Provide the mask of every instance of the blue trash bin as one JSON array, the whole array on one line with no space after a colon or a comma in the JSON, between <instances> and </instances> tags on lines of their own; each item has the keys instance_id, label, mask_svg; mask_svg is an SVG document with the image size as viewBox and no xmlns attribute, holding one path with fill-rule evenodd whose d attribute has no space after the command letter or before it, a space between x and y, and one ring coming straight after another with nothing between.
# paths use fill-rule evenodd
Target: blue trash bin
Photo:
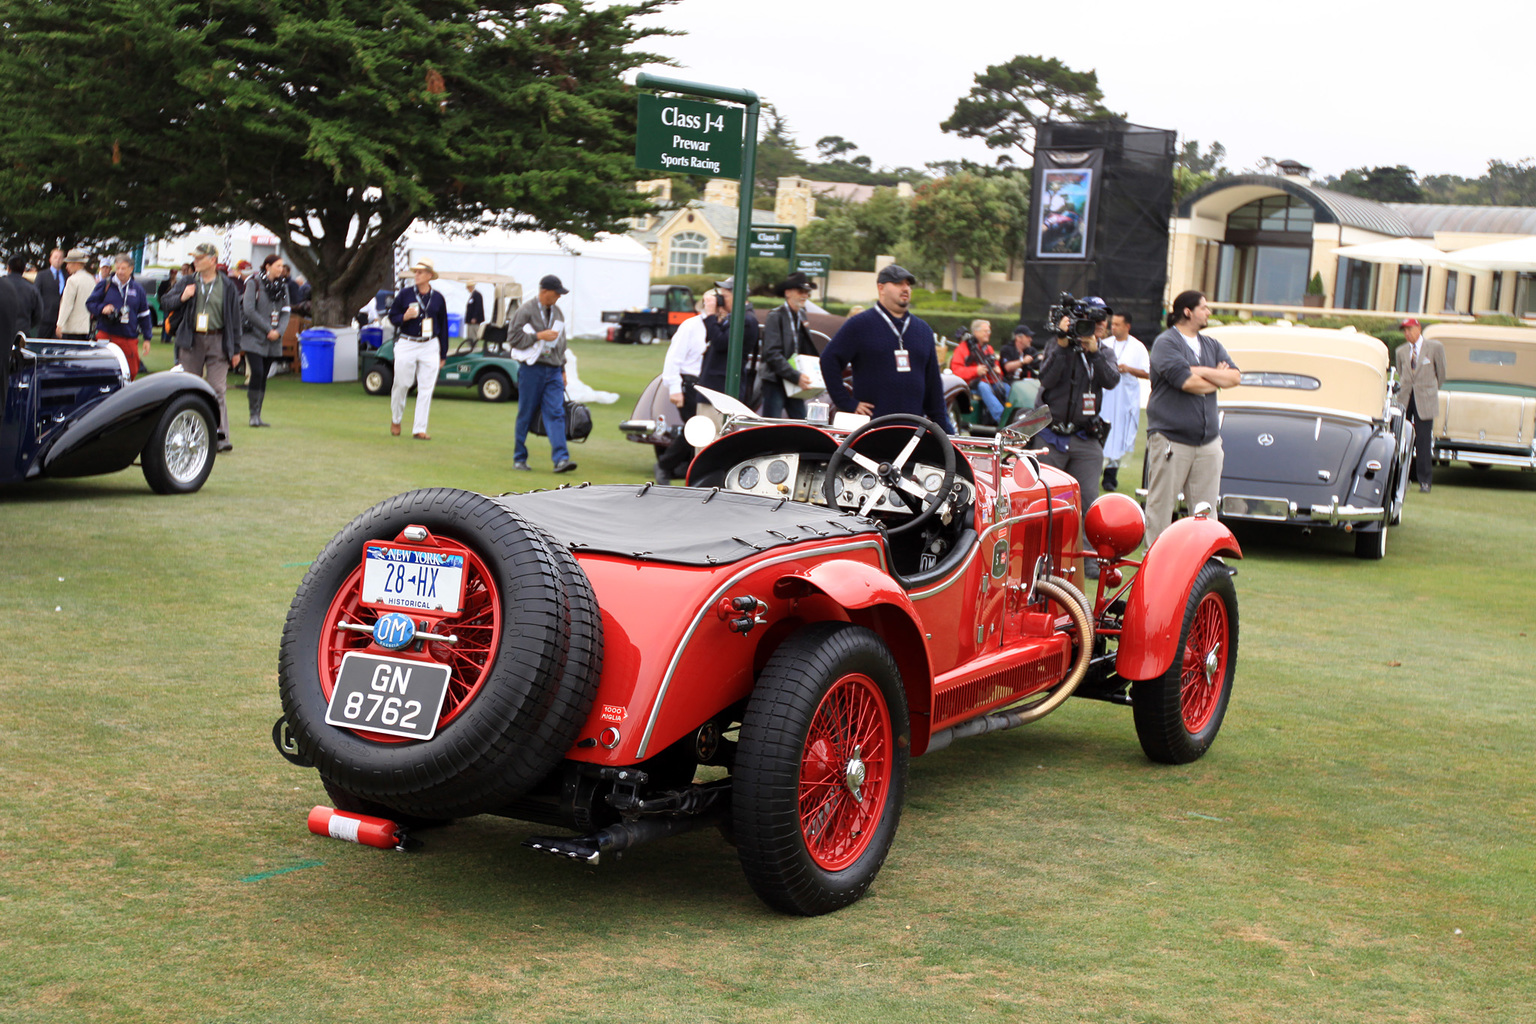
<instances>
[{"instance_id":1,"label":"blue trash bin","mask_svg":"<svg viewBox=\"0 0 1536 1024\"><path fill-rule=\"evenodd\" d=\"M307 383L331 383L333 379L335 334L328 330L320 328L311 328L300 333L299 339L301 370L301 381Z\"/></svg>"},{"instance_id":2,"label":"blue trash bin","mask_svg":"<svg viewBox=\"0 0 1536 1024\"><path fill-rule=\"evenodd\" d=\"M463 314L449 313L447 318L448 320L448 332L450 338L459 338L463 336Z\"/></svg>"},{"instance_id":3,"label":"blue trash bin","mask_svg":"<svg viewBox=\"0 0 1536 1024\"><path fill-rule=\"evenodd\" d=\"M362 328L359 333L360 346L372 350L380 349L384 339L384 332L382 327L376 326L368 326Z\"/></svg>"}]
</instances>

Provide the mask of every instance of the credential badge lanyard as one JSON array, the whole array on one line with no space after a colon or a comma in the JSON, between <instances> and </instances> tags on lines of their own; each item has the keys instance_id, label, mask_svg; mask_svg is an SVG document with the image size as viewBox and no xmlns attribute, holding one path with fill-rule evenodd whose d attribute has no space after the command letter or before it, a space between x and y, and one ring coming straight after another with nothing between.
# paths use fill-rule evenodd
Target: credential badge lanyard
<instances>
[{"instance_id":1,"label":"credential badge lanyard","mask_svg":"<svg viewBox=\"0 0 1536 1024\"><path fill-rule=\"evenodd\" d=\"M892 319L883 308L877 305L877 309L896 337L898 342L898 348L895 354L896 372L910 372L910 357L904 346L904 333L911 321L910 315L904 319L900 329L897 328Z\"/></svg>"},{"instance_id":2,"label":"credential badge lanyard","mask_svg":"<svg viewBox=\"0 0 1536 1024\"><path fill-rule=\"evenodd\" d=\"M418 307L420 311L419 320L421 327L420 340L427 340L435 336L432 319L428 314L430 301L433 291L429 284L428 289L424 296L418 289L416 296Z\"/></svg>"}]
</instances>

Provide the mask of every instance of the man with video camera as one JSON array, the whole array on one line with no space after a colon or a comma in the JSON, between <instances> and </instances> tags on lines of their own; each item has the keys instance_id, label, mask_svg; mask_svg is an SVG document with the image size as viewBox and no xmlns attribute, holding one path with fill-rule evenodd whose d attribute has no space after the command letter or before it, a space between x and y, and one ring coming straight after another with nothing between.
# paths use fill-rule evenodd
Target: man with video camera
<instances>
[{"instance_id":1,"label":"man with video camera","mask_svg":"<svg viewBox=\"0 0 1536 1024\"><path fill-rule=\"evenodd\" d=\"M1056 345L1047 344L1044 364L1040 371L1040 402L1050 408L1053 421L1036 436L1044 448L1041 462L1064 470L1080 483L1082 508L1085 512L1099 496L1099 482L1103 459L1103 443L1111 425L1101 417L1103 390L1118 385L1121 373L1100 344L1095 330L1111 316L1108 307L1097 296L1077 300L1064 293L1058 306L1050 310ZM1087 568L1090 579L1097 574L1096 563L1089 561Z\"/></svg>"}]
</instances>

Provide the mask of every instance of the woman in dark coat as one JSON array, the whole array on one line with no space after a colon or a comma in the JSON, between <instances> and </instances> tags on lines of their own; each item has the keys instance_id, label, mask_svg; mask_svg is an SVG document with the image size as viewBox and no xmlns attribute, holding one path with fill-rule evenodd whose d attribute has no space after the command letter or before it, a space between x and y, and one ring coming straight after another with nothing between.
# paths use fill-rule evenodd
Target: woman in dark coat
<instances>
[{"instance_id":1,"label":"woman in dark coat","mask_svg":"<svg viewBox=\"0 0 1536 1024\"><path fill-rule=\"evenodd\" d=\"M270 427L261 417L269 368L272 361L282 355L282 340L290 315L290 295L287 278L288 269L281 257L274 254L266 257L259 273L247 281L241 300L243 315L243 331L239 345L249 362L250 375L247 390L251 427Z\"/></svg>"}]
</instances>

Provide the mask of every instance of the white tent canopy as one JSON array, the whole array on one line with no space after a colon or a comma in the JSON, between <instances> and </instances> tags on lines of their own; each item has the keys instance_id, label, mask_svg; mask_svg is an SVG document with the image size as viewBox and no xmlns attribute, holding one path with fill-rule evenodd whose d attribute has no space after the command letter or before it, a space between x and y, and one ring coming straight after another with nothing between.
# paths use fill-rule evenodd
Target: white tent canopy
<instances>
[{"instance_id":1,"label":"white tent canopy","mask_svg":"<svg viewBox=\"0 0 1536 1024\"><path fill-rule=\"evenodd\" d=\"M1463 249L1447 254L1448 260L1454 265L1480 270L1499 270L1536 271L1536 236L1529 236Z\"/></svg>"},{"instance_id":2,"label":"white tent canopy","mask_svg":"<svg viewBox=\"0 0 1536 1024\"><path fill-rule=\"evenodd\" d=\"M1333 251L1335 256L1359 260L1364 262L1402 264L1426 266L1444 266L1453 262L1451 256L1437 248L1422 241L1409 237L1342 247Z\"/></svg>"},{"instance_id":3,"label":"white tent canopy","mask_svg":"<svg viewBox=\"0 0 1536 1024\"><path fill-rule=\"evenodd\" d=\"M439 273L501 275L514 278L522 287L525 299L535 296L540 278L550 273L559 277L568 292L559 302L572 336L602 336L607 330L600 317L604 310L627 309L647 305L651 258L645 247L627 236L602 235L589 242L574 236L552 237L549 233L492 230L470 237L454 237L418 221L406 232L405 243L410 261L430 257ZM462 313L467 296L462 287L443 287L451 313Z\"/></svg>"}]
</instances>

